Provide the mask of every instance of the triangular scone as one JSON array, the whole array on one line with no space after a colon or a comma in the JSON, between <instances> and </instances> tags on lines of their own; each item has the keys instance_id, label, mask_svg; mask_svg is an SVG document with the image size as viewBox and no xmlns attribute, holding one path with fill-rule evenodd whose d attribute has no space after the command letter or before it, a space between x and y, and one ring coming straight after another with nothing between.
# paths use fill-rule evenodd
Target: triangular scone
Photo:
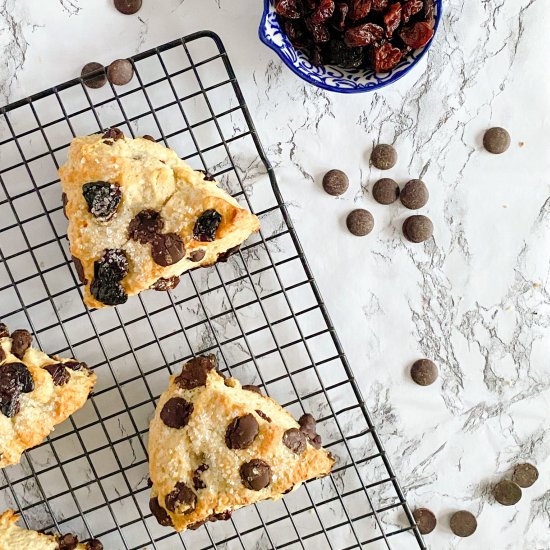
<instances>
[{"instance_id":1,"label":"triangular scone","mask_svg":"<svg viewBox=\"0 0 550 550\"><path fill-rule=\"evenodd\" d=\"M99 540L95 539L79 543L77 537L71 534L63 535L51 535L25 529L15 525L19 518L13 510L8 510L0 515L0 550L103 550L103 546Z\"/></svg>"},{"instance_id":2,"label":"triangular scone","mask_svg":"<svg viewBox=\"0 0 550 550\"><path fill-rule=\"evenodd\" d=\"M327 450L321 449L320 438L315 432L315 422L310 415L304 415L299 423L275 401L260 394L257 388L240 384L236 379L224 379L215 369L215 356L194 358L184 366L180 375L171 377L168 390L161 396L150 426L149 440L150 477L152 482L151 511L162 525L172 526L178 531L199 526L206 522L229 518L233 510L266 499L278 499L307 480L328 475L335 461Z\"/></svg>"},{"instance_id":3,"label":"triangular scone","mask_svg":"<svg viewBox=\"0 0 550 550\"><path fill-rule=\"evenodd\" d=\"M234 252L259 226L259 219L244 208L205 173L193 170L170 149L149 139L124 137L118 129L111 129L106 134L75 138L71 143L67 163L58 170L63 188L65 212L69 222L68 231L71 253L81 280L85 283L84 301L90 308L124 303L128 297L147 289L168 290L179 282L178 276L189 269L210 265Z\"/></svg>"},{"instance_id":4,"label":"triangular scone","mask_svg":"<svg viewBox=\"0 0 550 550\"><path fill-rule=\"evenodd\" d=\"M84 364L74 359L63 359L56 356L50 356L31 347L32 337L27 330L16 330L10 336L6 326L0 323L0 467L18 463L24 450L34 447L43 441L53 430L55 425L61 423L84 405L96 382L96 374Z\"/></svg>"}]
</instances>

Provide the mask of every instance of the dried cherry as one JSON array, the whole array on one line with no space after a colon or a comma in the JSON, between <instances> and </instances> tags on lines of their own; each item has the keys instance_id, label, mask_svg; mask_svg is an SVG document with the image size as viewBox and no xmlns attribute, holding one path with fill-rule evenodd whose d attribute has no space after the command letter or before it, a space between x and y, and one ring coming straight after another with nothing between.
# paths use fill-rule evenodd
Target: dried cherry
<instances>
[{"instance_id":1,"label":"dried cherry","mask_svg":"<svg viewBox=\"0 0 550 550\"><path fill-rule=\"evenodd\" d=\"M201 214L194 225L193 234L195 240L202 242L211 242L215 240L217 230L222 220L221 214L214 209L208 209Z\"/></svg>"},{"instance_id":2,"label":"dried cherry","mask_svg":"<svg viewBox=\"0 0 550 550\"><path fill-rule=\"evenodd\" d=\"M372 4L372 0L351 0L350 5L350 19L355 21L366 17L370 11Z\"/></svg>"},{"instance_id":3,"label":"dried cherry","mask_svg":"<svg viewBox=\"0 0 550 550\"><path fill-rule=\"evenodd\" d=\"M335 9L335 5L334 0L320 0L320 3L311 16L312 23L317 24L322 24L324 23L333 16Z\"/></svg>"},{"instance_id":4,"label":"dried cherry","mask_svg":"<svg viewBox=\"0 0 550 550\"><path fill-rule=\"evenodd\" d=\"M280 15L287 18L292 19L298 19L301 15L299 7L298 0L277 0L275 7L276 12Z\"/></svg>"},{"instance_id":5,"label":"dried cherry","mask_svg":"<svg viewBox=\"0 0 550 550\"><path fill-rule=\"evenodd\" d=\"M418 22L411 26L403 28L400 32L400 37L406 45L414 49L420 48L426 45L432 37L434 32L431 26L425 22Z\"/></svg>"},{"instance_id":6,"label":"dried cherry","mask_svg":"<svg viewBox=\"0 0 550 550\"><path fill-rule=\"evenodd\" d=\"M373 67L376 72L386 72L391 70L398 64L401 59L402 54L400 49L393 46L389 43L386 43L378 47L375 47L373 51L372 58Z\"/></svg>"},{"instance_id":7,"label":"dried cherry","mask_svg":"<svg viewBox=\"0 0 550 550\"><path fill-rule=\"evenodd\" d=\"M399 26L401 22L401 15L402 11L401 4L398 2L392 4L384 16L384 23L386 27L386 34L389 39Z\"/></svg>"},{"instance_id":8,"label":"dried cherry","mask_svg":"<svg viewBox=\"0 0 550 550\"><path fill-rule=\"evenodd\" d=\"M328 29L325 25L321 24L316 24L312 22L310 18L306 20L306 24L307 28L310 32L315 43L322 43L330 41L330 33Z\"/></svg>"},{"instance_id":9,"label":"dried cherry","mask_svg":"<svg viewBox=\"0 0 550 550\"><path fill-rule=\"evenodd\" d=\"M349 9L349 5L343 2L339 2L335 8L335 14L333 20L333 26L336 30L343 31L345 30L346 19L348 15Z\"/></svg>"},{"instance_id":10,"label":"dried cherry","mask_svg":"<svg viewBox=\"0 0 550 550\"><path fill-rule=\"evenodd\" d=\"M428 24L432 27L434 26L435 18L435 0L424 0L423 13L424 18Z\"/></svg>"},{"instance_id":11,"label":"dried cherry","mask_svg":"<svg viewBox=\"0 0 550 550\"><path fill-rule=\"evenodd\" d=\"M424 5L423 0L407 0L402 6L402 22L407 24L411 17L421 11Z\"/></svg>"},{"instance_id":12,"label":"dried cherry","mask_svg":"<svg viewBox=\"0 0 550 550\"><path fill-rule=\"evenodd\" d=\"M378 25L371 23L366 23L361 25L348 29L344 35L344 39L347 46L351 48L355 47L379 44L384 35L384 29Z\"/></svg>"},{"instance_id":13,"label":"dried cherry","mask_svg":"<svg viewBox=\"0 0 550 550\"><path fill-rule=\"evenodd\" d=\"M380 12L384 11L387 7L389 2L389 0L373 0L372 5L372 10Z\"/></svg>"}]
</instances>

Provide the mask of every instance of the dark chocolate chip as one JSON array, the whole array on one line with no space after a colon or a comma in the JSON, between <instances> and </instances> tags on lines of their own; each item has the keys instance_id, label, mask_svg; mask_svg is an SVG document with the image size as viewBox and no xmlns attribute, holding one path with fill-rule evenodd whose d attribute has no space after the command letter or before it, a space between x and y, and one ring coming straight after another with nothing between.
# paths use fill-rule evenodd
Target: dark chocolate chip
<instances>
[{"instance_id":1,"label":"dark chocolate chip","mask_svg":"<svg viewBox=\"0 0 550 550\"><path fill-rule=\"evenodd\" d=\"M206 383L208 373L216 368L216 359L214 355L209 355L207 356L200 356L192 359L182 367L182 372L176 377L174 381L180 388L189 390L204 386Z\"/></svg>"},{"instance_id":2,"label":"dark chocolate chip","mask_svg":"<svg viewBox=\"0 0 550 550\"><path fill-rule=\"evenodd\" d=\"M430 219L423 215L414 215L409 217L404 221L402 229L404 235L407 240L413 243L420 243L425 241L432 237L433 233L433 225Z\"/></svg>"},{"instance_id":3,"label":"dark chocolate chip","mask_svg":"<svg viewBox=\"0 0 550 550\"><path fill-rule=\"evenodd\" d=\"M221 262L222 263L227 262L229 258L238 253L241 247L241 245L237 245L235 246L230 248L226 251L218 255L217 260L217 262Z\"/></svg>"},{"instance_id":4,"label":"dark chocolate chip","mask_svg":"<svg viewBox=\"0 0 550 550\"><path fill-rule=\"evenodd\" d=\"M423 181L419 179L412 179L406 183L400 194L401 203L407 208L412 210L416 210L425 206L429 198L429 193L427 188Z\"/></svg>"},{"instance_id":5,"label":"dark chocolate chip","mask_svg":"<svg viewBox=\"0 0 550 550\"><path fill-rule=\"evenodd\" d=\"M411 377L416 384L423 386L428 386L434 383L438 377L438 369L434 362L428 359L420 359L413 363L410 371Z\"/></svg>"},{"instance_id":6,"label":"dark chocolate chip","mask_svg":"<svg viewBox=\"0 0 550 550\"><path fill-rule=\"evenodd\" d=\"M193 404L188 402L184 399L179 397L172 397L164 405L160 413L160 417L166 426L177 429L180 429L186 426L193 411Z\"/></svg>"},{"instance_id":7,"label":"dark chocolate chip","mask_svg":"<svg viewBox=\"0 0 550 550\"><path fill-rule=\"evenodd\" d=\"M124 138L124 136L123 132L119 129L115 127L111 127L103 134L102 138L105 139L109 139L115 141L117 141Z\"/></svg>"},{"instance_id":8,"label":"dark chocolate chip","mask_svg":"<svg viewBox=\"0 0 550 550\"><path fill-rule=\"evenodd\" d=\"M284 445L296 454L302 454L306 450L307 446L307 442L305 434L300 430L296 428L290 428L284 432L282 440Z\"/></svg>"},{"instance_id":9,"label":"dark chocolate chip","mask_svg":"<svg viewBox=\"0 0 550 550\"><path fill-rule=\"evenodd\" d=\"M328 172L324 175L322 184L324 189L327 194L334 196L339 196L345 193L349 186L349 180L347 175L342 171L337 169L333 169Z\"/></svg>"},{"instance_id":10,"label":"dark chocolate chip","mask_svg":"<svg viewBox=\"0 0 550 550\"><path fill-rule=\"evenodd\" d=\"M467 511L458 511L453 514L450 519L450 527L452 532L456 535L460 537L469 537L476 531L477 527L477 521L474 515Z\"/></svg>"},{"instance_id":11,"label":"dark chocolate chip","mask_svg":"<svg viewBox=\"0 0 550 550\"><path fill-rule=\"evenodd\" d=\"M55 386L62 386L66 384L70 380L70 376L63 364L59 363L54 364L43 367L51 376Z\"/></svg>"},{"instance_id":12,"label":"dark chocolate chip","mask_svg":"<svg viewBox=\"0 0 550 550\"><path fill-rule=\"evenodd\" d=\"M142 136L142 140L143 139L153 142L156 142L155 138L153 136L149 135L145 134L147 135Z\"/></svg>"},{"instance_id":13,"label":"dark chocolate chip","mask_svg":"<svg viewBox=\"0 0 550 550\"><path fill-rule=\"evenodd\" d=\"M75 256L71 256L74 264L77 275L81 283L86 284L88 282L85 276L83 265L81 261L77 258Z\"/></svg>"},{"instance_id":14,"label":"dark chocolate chip","mask_svg":"<svg viewBox=\"0 0 550 550\"><path fill-rule=\"evenodd\" d=\"M177 482L175 487L171 492L166 495L164 500L165 502L166 509L174 513L181 514L186 514L190 513L195 509L197 502L197 496L184 482Z\"/></svg>"},{"instance_id":15,"label":"dark chocolate chip","mask_svg":"<svg viewBox=\"0 0 550 550\"><path fill-rule=\"evenodd\" d=\"M423 535L431 533L435 529L437 522L436 518L433 512L426 508L418 508L413 511L413 516L417 524L419 532Z\"/></svg>"},{"instance_id":16,"label":"dark chocolate chip","mask_svg":"<svg viewBox=\"0 0 550 550\"><path fill-rule=\"evenodd\" d=\"M159 212L150 209L146 209L138 213L131 221L128 228L128 232L129 238L139 242L142 244L152 243L159 235L161 233L164 226L164 222Z\"/></svg>"},{"instance_id":17,"label":"dark chocolate chip","mask_svg":"<svg viewBox=\"0 0 550 550\"><path fill-rule=\"evenodd\" d=\"M261 410L258 409L254 411L261 417L261 418L270 423L272 422L272 419L266 414Z\"/></svg>"},{"instance_id":18,"label":"dark chocolate chip","mask_svg":"<svg viewBox=\"0 0 550 550\"><path fill-rule=\"evenodd\" d=\"M74 550L78 545L78 539L75 535L71 534L67 534L65 535L59 536L58 541L58 546L59 550Z\"/></svg>"},{"instance_id":19,"label":"dark chocolate chip","mask_svg":"<svg viewBox=\"0 0 550 550\"><path fill-rule=\"evenodd\" d=\"M6 324L0 322L0 338L9 337L9 330Z\"/></svg>"},{"instance_id":20,"label":"dark chocolate chip","mask_svg":"<svg viewBox=\"0 0 550 550\"><path fill-rule=\"evenodd\" d=\"M90 539L92 540L85 541L86 546L86 550L104 550L103 544L97 539Z\"/></svg>"},{"instance_id":21,"label":"dark chocolate chip","mask_svg":"<svg viewBox=\"0 0 550 550\"><path fill-rule=\"evenodd\" d=\"M94 372L88 366L85 362L80 362L75 360L71 360L63 363L64 367L74 371L79 371L86 370L84 371Z\"/></svg>"},{"instance_id":22,"label":"dark chocolate chip","mask_svg":"<svg viewBox=\"0 0 550 550\"><path fill-rule=\"evenodd\" d=\"M393 179L389 178L382 178L375 183L372 191L373 197L378 203L386 205L392 204L396 201L400 194L400 189L398 184Z\"/></svg>"},{"instance_id":23,"label":"dark chocolate chip","mask_svg":"<svg viewBox=\"0 0 550 550\"><path fill-rule=\"evenodd\" d=\"M240 476L244 486L250 490L259 491L267 487L271 483L272 475L270 466L264 461L260 459L254 459L250 461L243 463L240 468Z\"/></svg>"},{"instance_id":24,"label":"dark chocolate chip","mask_svg":"<svg viewBox=\"0 0 550 550\"><path fill-rule=\"evenodd\" d=\"M246 415L235 418L228 426L226 430L225 439L226 444L229 449L244 449L249 447L253 443L259 432L259 426L255 417L251 414L246 414Z\"/></svg>"},{"instance_id":25,"label":"dark chocolate chip","mask_svg":"<svg viewBox=\"0 0 550 550\"><path fill-rule=\"evenodd\" d=\"M23 329L19 329L14 331L11 335L12 340L12 344L11 353L20 359L22 359L25 353L32 343L32 336L27 330Z\"/></svg>"},{"instance_id":26,"label":"dark chocolate chip","mask_svg":"<svg viewBox=\"0 0 550 550\"><path fill-rule=\"evenodd\" d=\"M509 480L503 480L496 484L493 490L493 495L496 501L503 505L508 506L514 505L518 503L522 496L522 491L518 484Z\"/></svg>"},{"instance_id":27,"label":"dark chocolate chip","mask_svg":"<svg viewBox=\"0 0 550 550\"><path fill-rule=\"evenodd\" d=\"M390 145L386 144L380 144L375 146L371 154L371 163L377 168L381 170L386 170L390 169L396 165L397 159L397 153L394 147Z\"/></svg>"},{"instance_id":28,"label":"dark chocolate chip","mask_svg":"<svg viewBox=\"0 0 550 550\"><path fill-rule=\"evenodd\" d=\"M310 443L314 448L319 449L321 446L321 436L316 433L316 422L314 418L311 414L307 413L301 416L298 422L300 426L300 430L306 435Z\"/></svg>"},{"instance_id":29,"label":"dark chocolate chip","mask_svg":"<svg viewBox=\"0 0 550 550\"><path fill-rule=\"evenodd\" d=\"M164 267L172 265L181 260L185 255L185 249L183 241L180 236L174 233L166 233L168 234L158 235L152 243L152 257L156 264Z\"/></svg>"},{"instance_id":30,"label":"dark chocolate chip","mask_svg":"<svg viewBox=\"0 0 550 550\"><path fill-rule=\"evenodd\" d=\"M257 386L253 385L243 385L242 388L244 390L249 391L262 395L261 391Z\"/></svg>"},{"instance_id":31,"label":"dark chocolate chip","mask_svg":"<svg viewBox=\"0 0 550 550\"><path fill-rule=\"evenodd\" d=\"M537 480L539 476L538 470L533 464L526 463L516 465L512 478L512 481L522 488L527 488L533 485Z\"/></svg>"},{"instance_id":32,"label":"dark chocolate chip","mask_svg":"<svg viewBox=\"0 0 550 550\"><path fill-rule=\"evenodd\" d=\"M207 517L203 520L194 523L187 526L187 529L196 530L207 522L226 521L230 519L232 515L232 510L227 510L220 513L212 514Z\"/></svg>"},{"instance_id":33,"label":"dark chocolate chip","mask_svg":"<svg viewBox=\"0 0 550 550\"><path fill-rule=\"evenodd\" d=\"M66 209L68 202L68 198L66 194L66 193L63 192L61 197L62 199L63 213L65 217L66 218L68 219L67 211Z\"/></svg>"},{"instance_id":34,"label":"dark chocolate chip","mask_svg":"<svg viewBox=\"0 0 550 550\"><path fill-rule=\"evenodd\" d=\"M201 249L197 250L195 250L190 253L189 257L190 261L195 262L199 262L204 258L206 254L205 250Z\"/></svg>"},{"instance_id":35,"label":"dark chocolate chip","mask_svg":"<svg viewBox=\"0 0 550 550\"><path fill-rule=\"evenodd\" d=\"M369 211L362 209L353 210L347 217L346 224L348 229L354 236L366 236L371 232L374 226L374 219L372 215Z\"/></svg>"},{"instance_id":36,"label":"dark chocolate chip","mask_svg":"<svg viewBox=\"0 0 550 550\"><path fill-rule=\"evenodd\" d=\"M203 174L204 176L204 180L212 182L216 180L215 179L208 171L200 169L201 170L196 170L199 172Z\"/></svg>"},{"instance_id":37,"label":"dark chocolate chip","mask_svg":"<svg viewBox=\"0 0 550 550\"><path fill-rule=\"evenodd\" d=\"M3 349L0 346L0 363L4 361L6 357L6 355Z\"/></svg>"},{"instance_id":38,"label":"dark chocolate chip","mask_svg":"<svg viewBox=\"0 0 550 550\"><path fill-rule=\"evenodd\" d=\"M180 282L180 278L177 276L173 276L168 278L159 278L150 288L157 291L168 291L173 289L178 286Z\"/></svg>"},{"instance_id":39,"label":"dark chocolate chip","mask_svg":"<svg viewBox=\"0 0 550 550\"><path fill-rule=\"evenodd\" d=\"M167 512L160 504L157 497L150 498L149 504L150 510L155 518L156 518L159 524L163 526L172 526L173 524L171 518Z\"/></svg>"},{"instance_id":40,"label":"dark chocolate chip","mask_svg":"<svg viewBox=\"0 0 550 550\"><path fill-rule=\"evenodd\" d=\"M197 468L193 473L193 486L196 491L206 488L206 484L201 480L201 474L209 469L208 465L203 463L197 467Z\"/></svg>"},{"instance_id":41,"label":"dark chocolate chip","mask_svg":"<svg viewBox=\"0 0 550 550\"><path fill-rule=\"evenodd\" d=\"M489 152L493 154L502 154L509 148L511 141L510 135L507 130L501 127L493 127L485 132L483 139L484 148Z\"/></svg>"},{"instance_id":42,"label":"dark chocolate chip","mask_svg":"<svg viewBox=\"0 0 550 550\"><path fill-rule=\"evenodd\" d=\"M131 15L137 13L141 9L142 5L142 0L114 0L114 4L116 9L121 13L127 15Z\"/></svg>"},{"instance_id":43,"label":"dark chocolate chip","mask_svg":"<svg viewBox=\"0 0 550 550\"><path fill-rule=\"evenodd\" d=\"M134 69L132 63L127 59L117 59L110 64L107 69L107 77L110 82L114 85L121 86L129 83L132 79L134 75Z\"/></svg>"},{"instance_id":44,"label":"dark chocolate chip","mask_svg":"<svg viewBox=\"0 0 550 550\"><path fill-rule=\"evenodd\" d=\"M81 71L81 75L83 82L87 87L92 89L96 89L100 88L104 86L106 82L106 76L104 70L104 66L102 64L95 62L90 62L83 67ZM89 74L100 70L104 71L97 76L89 77L85 76Z\"/></svg>"}]
</instances>

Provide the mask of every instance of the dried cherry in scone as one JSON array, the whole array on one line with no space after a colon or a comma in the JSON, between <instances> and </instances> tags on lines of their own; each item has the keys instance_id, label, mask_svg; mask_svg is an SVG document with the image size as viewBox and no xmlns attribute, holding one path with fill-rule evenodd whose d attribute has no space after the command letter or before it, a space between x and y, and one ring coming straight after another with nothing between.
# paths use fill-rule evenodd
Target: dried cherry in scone
<instances>
[{"instance_id":1,"label":"dried cherry in scone","mask_svg":"<svg viewBox=\"0 0 550 550\"><path fill-rule=\"evenodd\" d=\"M110 220L116 212L122 197L121 191L118 185L102 181L88 182L82 186L82 193L88 205L89 212L95 217L105 221Z\"/></svg>"},{"instance_id":2,"label":"dried cherry in scone","mask_svg":"<svg viewBox=\"0 0 550 550\"><path fill-rule=\"evenodd\" d=\"M107 281L113 281L118 282L124 278L127 275L129 267L128 261L124 251L120 249L106 249L99 261L95 261L94 268L95 278Z\"/></svg>"},{"instance_id":3,"label":"dried cherry in scone","mask_svg":"<svg viewBox=\"0 0 550 550\"><path fill-rule=\"evenodd\" d=\"M0 367L0 410L4 416L10 418L16 415L20 408L19 397L21 393L29 393L33 391L35 386L34 381L30 372L26 366L22 363L15 362L4 364Z\"/></svg>"},{"instance_id":4,"label":"dried cherry in scone","mask_svg":"<svg viewBox=\"0 0 550 550\"><path fill-rule=\"evenodd\" d=\"M193 233L194 239L201 242L211 242L215 240L217 230L221 222L222 218L221 214L214 209L208 209L199 216L194 226Z\"/></svg>"}]
</instances>

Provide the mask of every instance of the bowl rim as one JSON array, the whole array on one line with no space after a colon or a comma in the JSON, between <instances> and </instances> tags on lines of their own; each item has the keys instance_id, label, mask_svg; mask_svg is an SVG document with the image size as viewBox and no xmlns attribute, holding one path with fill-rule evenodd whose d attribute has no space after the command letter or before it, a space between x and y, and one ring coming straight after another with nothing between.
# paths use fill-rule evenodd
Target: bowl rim
<instances>
[{"instance_id":1,"label":"bowl rim","mask_svg":"<svg viewBox=\"0 0 550 550\"><path fill-rule=\"evenodd\" d=\"M286 59L283 55L280 48L273 43L268 37L265 31L267 17L271 10L271 0L264 0L264 8L258 31L259 38L261 42L275 52L287 67L295 74L305 81L314 86L333 92L345 94L352 94L370 92L383 88L399 80L407 74L424 56L430 48L437 33L442 15L443 4L443 0L433 0L437 8L434 23L434 32L432 37L411 64L385 81L376 83L366 87L358 88L339 88L313 79L306 73L301 71Z\"/></svg>"}]
</instances>

